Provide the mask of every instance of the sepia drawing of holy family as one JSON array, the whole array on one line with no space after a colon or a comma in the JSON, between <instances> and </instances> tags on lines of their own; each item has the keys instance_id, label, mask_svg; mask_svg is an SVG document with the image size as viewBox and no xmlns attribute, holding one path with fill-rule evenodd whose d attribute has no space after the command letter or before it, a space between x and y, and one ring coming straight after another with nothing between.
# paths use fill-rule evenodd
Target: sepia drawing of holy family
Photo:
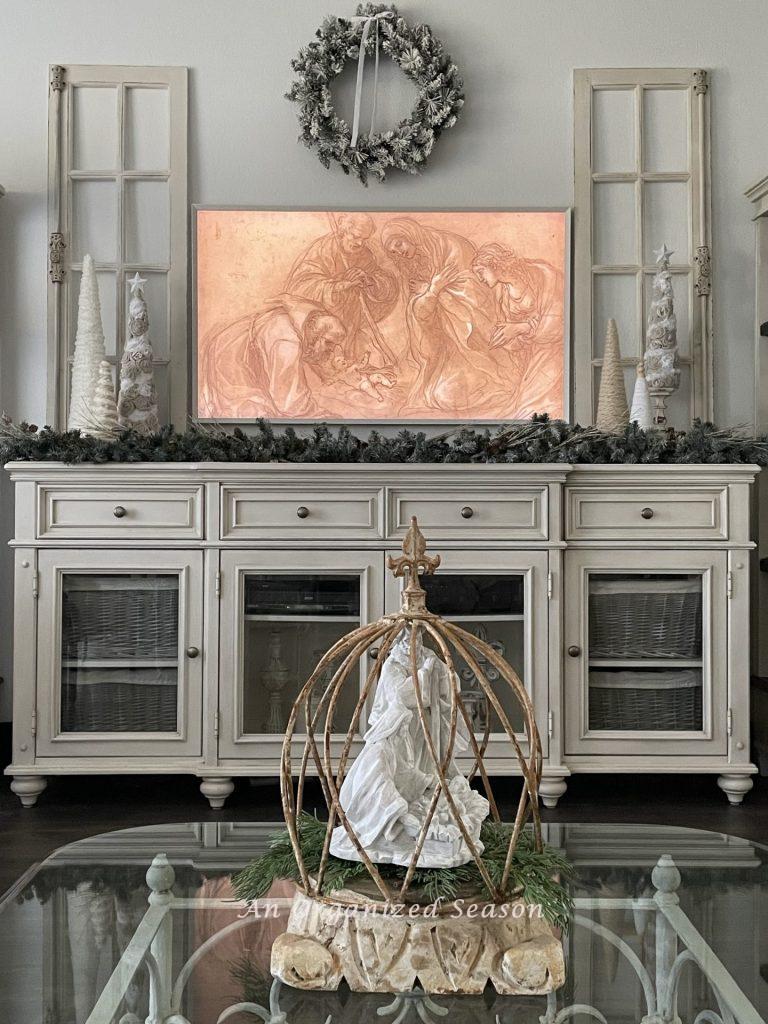
<instances>
[{"instance_id":1,"label":"sepia drawing of holy family","mask_svg":"<svg viewBox=\"0 0 768 1024\"><path fill-rule=\"evenodd\" d=\"M504 420L528 418L535 412L563 416L566 215L560 212L342 213L287 211L198 211L198 414L201 418L300 420Z\"/></svg>"}]
</instances>

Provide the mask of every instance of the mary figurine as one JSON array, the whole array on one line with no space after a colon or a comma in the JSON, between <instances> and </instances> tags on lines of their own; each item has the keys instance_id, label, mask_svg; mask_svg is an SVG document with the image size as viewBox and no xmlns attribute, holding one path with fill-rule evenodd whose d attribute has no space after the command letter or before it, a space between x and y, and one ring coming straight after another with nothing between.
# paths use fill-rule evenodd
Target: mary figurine
<instances>
[{"instance_id":1,"label":"mary figurine","mask_svg":"<svg viewBox=\"0 0 768 1024\"><path fill-rule=\"evenodd\" d=\"M349 823L372 862L409 866L436 789L440 784L435 762L429 749L418 710L410 647L410 631L402 633L383 665L362 749L341 786L340 802ZM438 763L443 763L450 736L452 674L443 661L423 646L419 636L416 654L418 684L427 725ZM421 867L455 867L469 862L473 858L445 797L441 792L416 866ZM489 813L489 802L471 787L452 757L467 750L470 737L465 723L459 715L451 759L445 769L445 776L456 810L479 853L484 849L479 838L481 825ZM343 825L334 829L330 850L335 857L356 861L362 859Z\"/></svg>"}]
</instances>

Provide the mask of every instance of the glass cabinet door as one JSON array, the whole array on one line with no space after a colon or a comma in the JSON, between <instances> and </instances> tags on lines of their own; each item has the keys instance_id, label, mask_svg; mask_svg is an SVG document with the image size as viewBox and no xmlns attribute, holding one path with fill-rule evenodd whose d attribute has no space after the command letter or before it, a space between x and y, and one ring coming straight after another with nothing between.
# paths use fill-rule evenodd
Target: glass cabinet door
<instances>
[{"instance_id":1,"label":"glass cabinet door","mask_svg":"<svg viewBox=\"0 0 768 1024\"><path fill-rule=\"evenodd\" d=\"M434 575L421 577L428 609L486 642L514 668L533 700L542 741L546 747L547 691L547 601L546 594L547 556L545 552L449 552L442 554L443 561ZM486 726L489 709L474 672L452 648L465 706L472 716L476 733L482 735ZM522 712L508 685L489 661L478 658L479 665L490 682L516 733L523 733ZM388 577L388 612L399 607L401 582ZM490 730L492 735L503 737L502 727L495 709L490 707ZM425 643L438 652L434 640L425 636Z\"/></svg>"},{"instance_id":2,"label":"glass cabinet door","mask_svg":"<svg viewBox=\"0 0 768 1024\"><path fill-rule=\"evenodd\" d=\"M136 556L126 552L93 553L91 558L76 553L42 552L40 580L40 650L42 678L52 689L51 700L41 707L41 747L51 752L80 743L94 755L101 744L108 755L111 744L146 743L154 750L157 742L170 741L175 754L178 744L195 753L200 750L199 726L189 729L188 703L191 691L200 691L201 597L190 607L189 571L202 568L200 553L162 553L157 568L136 564Z\"/></svg>"},{"instance_id":3,"label":"glass cabinet door","mask_svg":"<svg viewBox=\"0 0 768 1024\"><path fill-rule=\"evenodd\" d=\"M568 587L574 586L573 572L578 573L579 610L572 606L567 615L566 687L568 699L580 694L579 706L569 718L569 725L580 721L582 745L612 740L619 743L642 734L645 749L656 740L684 741L687 735L697 744L719 742L718 714L725 718L725 707L714 700L713 689L726 670L713 672L713 658L720 658L727 644L724 630L715 644L712 631L718 626L726 592L717 590L724 567L721 557L707 553L704 566L697 553L663 553L664 570L655 568L646 555L621 554L622 565L609 566L609 553L590 554L574 551Z\"/></svg>"},{"instance_id":4,"label":"glass cabinet door","mask_svg":"<svg viewBox=\"0 0 768 1024\"><path fill-rule=\"evenodd\" d=\"M381 615L380 555L350 552L224 552L222 564L223 591L221 679L234 679L234 683L222 688L222 711L224 726L220 749L224 756L252 756L251 744L261 754L279 758L279 749L294 700L322 657L341 637ZM343 736L348 727L360 692L359 685L347 685L340 695L335 717L335 732ZM322 684L316 688L316 704L322 695ZM303 715L297 731L304 733Z\"/></svg>"}]
</instances>

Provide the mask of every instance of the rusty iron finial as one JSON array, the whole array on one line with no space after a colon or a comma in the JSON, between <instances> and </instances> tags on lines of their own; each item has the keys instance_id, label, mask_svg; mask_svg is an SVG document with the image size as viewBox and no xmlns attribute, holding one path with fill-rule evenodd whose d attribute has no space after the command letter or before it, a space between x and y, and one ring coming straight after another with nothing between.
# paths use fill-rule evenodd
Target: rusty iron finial
<instances>
[{"instance_id":1,"label":"rusty iron finial","mask_svg":"<svg viewBox=\"0 0 768 1024\"><path fill-rule=\"evenodd\" d=\"M406 585L403 590L401 611L411 613L426 613L426 594L419 581L419 574L432 575L441 563L440 555L431 556L426 554L426 541L419 528L416 516L411 516L411 525L405 536L402 547L404 555L396 559L388 555L387 564L396 577L406 578Z\"/></svg>"}]
</instances>

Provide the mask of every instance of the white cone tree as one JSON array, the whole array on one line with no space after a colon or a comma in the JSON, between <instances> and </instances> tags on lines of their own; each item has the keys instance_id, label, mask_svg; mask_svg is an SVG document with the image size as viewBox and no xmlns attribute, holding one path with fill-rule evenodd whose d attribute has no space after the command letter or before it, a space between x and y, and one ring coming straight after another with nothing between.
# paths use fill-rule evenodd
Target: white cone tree
<instances>
[{"instance_id":1,"label":"white cone tree","mask_svg":"<svg viewBox=\"0 0 768 1024\"><path fill-rule=\"evenodd\" d=\"M630 422L634 422L643 430L651 429L653 425L653 416L643 362L640 362L637 367L637 372L630 412Z\"/></svg>"},{"instance_id":2,"label":"white cone tree","mask_svg":"<svg viewBox=\"0 0 768 1024\"><path fill-rule=\"evenodd\" d=\"M119 428L118 415L111 367L107 360L100 362L98 379L91 411L92 423L88 431L93 436L105 438L113 437Z\"/></svg>"},{"instance_id":3,"label":"white cone tree","mask_svg":"<svg viewBox=\"0 0 768 1024\"><path fill-rule=\"evenodd\" d=\"M652 286L652 298L648 316L644 365L649 394L654 403L653 416L654 426L666 427L666 400L679 387L680 379L676 331L677 329L671 273L669 268L670 258L673 252L664 243L660 249L655 251L657 267Z\"/></svg>"},{"instance_id":4,"label":"white cone tree","mask_svg":"<svg viewBox=\"0 0 768 1024\"><path fill-rule=\"evenodd\" d=\"M601 430L612 433L622 431L629 422L629 416L623 370L620 362L619 339L616 322L612 317L607 324L600 383L596 425Z\"/></svg>"},{"instance_id":5,"label":"white cone tree","mask_svg":"<svg viewBox=\"0 0 768 1024\"><path fill-rule=\"evenodd\" d=\"M72 369L68 429L78 429L89 433L92 420L92 406L99 374L99 365L105 357L105 345L97 280L92 256L85 254L83 261L81 281L78 303L77 326Z\"/></svg>"},{"instance_id":6,"label":"white cone tree","mask_svg":"<svg viewBox=\"0 0 768 1024\"><path fill-rule=\"evenodd\" d=\"M149 333L149 321L147 305L144 297L143 286L147 282L137 274L131 281L128 334L120 365L120 387L117 405L120 426L126 429L131 428L142 435L159 432L158 406L153 374L153 354Z\"/></svg>"}]
</instances>

